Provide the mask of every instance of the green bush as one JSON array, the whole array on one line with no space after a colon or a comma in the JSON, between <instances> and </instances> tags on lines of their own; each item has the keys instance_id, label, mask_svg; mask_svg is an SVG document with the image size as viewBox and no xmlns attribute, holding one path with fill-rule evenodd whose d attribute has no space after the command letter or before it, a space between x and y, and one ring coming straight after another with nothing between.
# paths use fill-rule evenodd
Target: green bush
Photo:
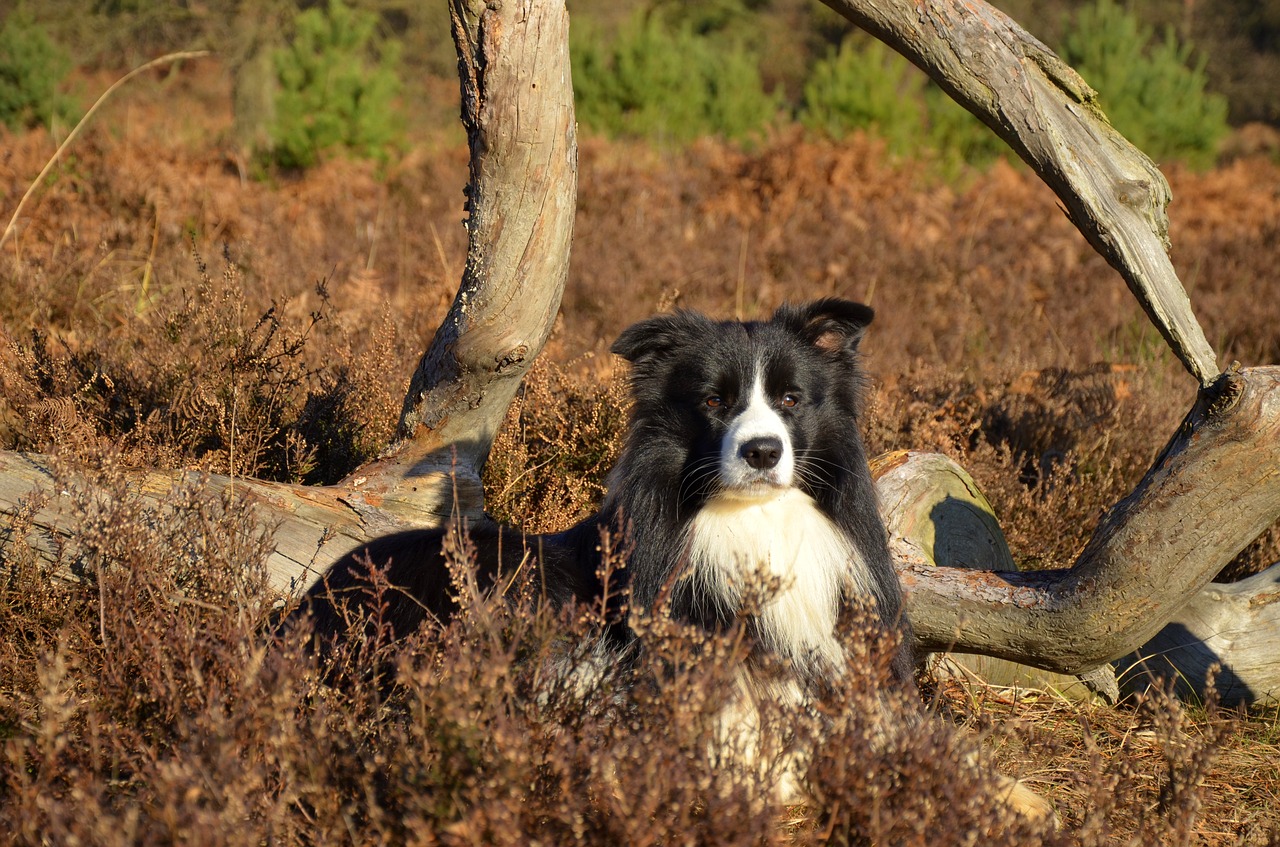
<instances>
[{"instance_id":1,"label":"green bush","mask_svg":"<svg viewBox=\"0 0 1280 847\"><path fill-rule=\"evenodd\" d=\"M813 67L804 88L804 103L799 119L808 128L837 138L859 129L881 136L895 155L928 158L949 172L965 163L984 167L1009 150L989 129L949 97L905 59L879 41L857 36L847 39Z\"/></svg>"},{"instance_id":2,"label":"green bush","mask_svg":"<svg viewBox=\"0 0 1280 847\"><path fill-rule=\"evenodd\" d=\"M58 89L70 69L69 55L54 43L43 28L38 25L24 12L11 13L0 28L0 120L11 130L43 124L48 125L56 118L65 119L70 110L69 101Z\"/></svg>"},{"instance_id":3,"label":"green bush","mask_svg":"<svg viewBox=\"0 0 1280 847\"><path fill-rule=\"evenodd\" d=\"M384 157L401 132L392 103L401 88L398 75L399 47L395 42L378 37L376 15L347 7L341 0L331 0L327 8L307 9L296 16L293 43L274 54L279 86L271 135L273 161L281 166L305 168L315 164L323 151L338 146L355 155L377 159Z\"/></svg>"},{"instance_id":4,"label":"green bush","mask_svg":"<svg viewBox=\"0 0 1280 847\"><path fill-rule=\"evenodd\" d=\"M908 62L880 41L846 38L841 45L815 64L804 87L804 105L800 118L805 127L838 138L860 128L884 138L892 152L902 155L915 153L924 135L923 93L926 81Z\"/></svg>"},{"instance_id":5,"label":"green bush","mask_svg":"<svg viewBox=\"0 0 1280 847\"><path fill-rule=\"evenodd\" d=\"M764 90L757 56L740 43L725 42L695 33L689 26L669 23L662 15L654 13L634 19L608 44L602 44L596 34L580 27L571 32L577 117L582 126L615 137L637 137L676 143L707 135L743 140L762 130L777 117L781 98Z\"/></svg>"},{"instance_id":6,"label":"green bush","mask_svg":"<svg viewBox=\"0 0 1280 847\"><path fill-rule=\"evenodd\" d=\"M1212 164L1218 143L1227 131L1227 101L1223 96L1206 92L1205 56L1194 57L1191 45L1179 42L1170 28L1158 40L1153 29L1111 0L1099 0L1093 5L1082 8L1064 37L1062 55L1099 93L1100 104L1116 129L1155 160L1180 159L1196 167Z\"/></svg>"}]
</instances>

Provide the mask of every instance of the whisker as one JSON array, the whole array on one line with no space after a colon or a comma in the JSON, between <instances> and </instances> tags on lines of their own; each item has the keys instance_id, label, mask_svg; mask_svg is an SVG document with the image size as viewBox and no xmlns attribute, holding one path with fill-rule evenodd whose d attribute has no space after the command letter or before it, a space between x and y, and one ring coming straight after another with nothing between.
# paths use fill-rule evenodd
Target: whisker
<instances>
[{"instance_id":1,"label":"whisker","mask_svg":"<svg viewBox=\"0 0 1280 847\"><path fill-rule=\"evenodd\" d=\"M853 473L852 469L845 465L818 454L813 450L795 450L796 456L814 464L820 464L849 473Z\"/></svg>"},{"instance_id":2,"label":"whisker","mask_svg":"<svg viewBox=\"0 0 1280 847\"><path fill-rule=\"evenodd\" d=\"M824 471L835 471L851 475L855 472L839 462L833 461L810 450L796 450L796 474L812 484L819 482L828 487L835 485L835 480L829 479L828 475L819 476Z\"/></svg>"},{"instance_id":3,"label":"whisker","mask_svg":"<svg viewBox=\"0 0 1280 847\"><path fill-rule=\"evenodd\" d=\"M690 493L701 488L708 479L715 479L718 472L718 457L706 457L693 465L683 477L677 492L677 500L683 500L687 492ZM716 486L710 486L713 490Z\"/></svg>"}]
</instances>

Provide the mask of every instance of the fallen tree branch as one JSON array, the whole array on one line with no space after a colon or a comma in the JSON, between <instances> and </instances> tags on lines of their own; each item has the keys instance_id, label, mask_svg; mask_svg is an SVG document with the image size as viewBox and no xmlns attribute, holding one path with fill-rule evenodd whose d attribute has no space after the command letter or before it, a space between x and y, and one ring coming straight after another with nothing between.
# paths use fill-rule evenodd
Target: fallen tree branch
<instances>
[{"instance_id":1,"label":"fallen tree branch","mask_svg":"<svg viewBox=\"0 0 1280 847\"><path fill-rule=\"evenodd\" d=\"M1022 573L938 568L920 559L899 563L917 641L924 650L983 653L1062 673L1076 674L1117 659L1145 644L1242 549L1280 516L1280 367L1228 371L1198 397L1197 403L1135 491L1110 510L1071 569Z\"/></svg>"},{"instance_id":2,"label":"fallen tree branch","mask_svg":"<svg viewBox=\"0 0 1280 847\"><path fill-rule=\"evenodd\" d=\"M187 486L218 496L230 489L246 508L256 509L264 524L273 528L274 549L266 564L272 585L285 593L305 588L345 552L376 537L420 525L411 523L386 512L344 500L340 489L291 485L189 471L132 470L128 472L130 491L147 506L158 509L171 500L174 487ZM70 580L77 578L75 564L64 559L67 543L79 531L70 504L69 490L79 485L93 486L91 475L65 468L56 457L41 454L0 451L0 530L7 530L28 504L36 504L26 542L43 560L61 568L59 575Z\"/></svg>"},{"instance_id":3,"label":"fallen tree branch","mask_svg":"<svg viewBox=\"0 0 1280 847\"><path fill-rule=\"evenodd\" d=\"M1153 638L1117 662L1101 665L1091 674L1077 676L1055 673L1017 661L980 654L937 654L936 672L989 685L1049 689L1071 698L1101 696L1111 703L1124 691L1139 691L1156 681L1172 680L1178 697L1205 701L1212 677L1219 704L1230 705L1280 702L1280 652L1275 649L1276 632L1280 632L1280 563L1263 572L1235 583L1210 583L1194 595ZM935 567L1017 571L991 506L970 476L949 457L934 453L899 451L875 458L871 463L895 559Z\"/></svg>"},{"instance_id":4,"label":"fallen tree branch","mask_svg":"<svg viewBox=\"0 0 1280 847\"><path fill-rule=\"evenodd\" d=\"M1277 635L1280 631L1280 562L1259 574L1231 584L1211 584L1192 598L1149 642L1116 663L1120 680L1127 690L1141 690L1156 680L1172 680L1177 696L1205 701L1211 677L1220 704L1227 705L1280 702L1280 651L1277 647Z\"/></svg>"},{"instance_id":5,"label":"fallen tree branch","mask_svg":"<svg viewBox=\"0 0 1280 847\"><path fill-rule=\"evenodd\" d=\"M898 562L919 562L935 567L1019 571L991 505L969 473L944 454L898 450L870 460L893 557ZM997 686L1048 689L1068 697L1083 698L1099 695L1111 703L1119 699L1120 690L1111 666L1103 665L1083 676L1060 674L1019 662L978 654L934 653L930 666L935 673Z\"/></svg>"}]
</instances>

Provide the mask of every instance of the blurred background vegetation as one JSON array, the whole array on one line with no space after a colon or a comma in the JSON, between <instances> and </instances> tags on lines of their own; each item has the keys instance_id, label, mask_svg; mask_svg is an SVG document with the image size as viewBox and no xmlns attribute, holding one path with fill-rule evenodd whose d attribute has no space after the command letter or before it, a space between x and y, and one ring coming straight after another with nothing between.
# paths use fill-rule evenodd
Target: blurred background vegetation
<instances>
[{"instance_id":1,"label":"blurred background vegetation","mask_svg":"<svg viewBox=\"0 0 1280 847\"><path fill-rule=\"evenodd\" d=\"M46 0L36 3L0 3L0 120L11 126L68 119L64 88L56 84L74 62L82 68L122 69L168 51L205 48L222 55L234 79L235 142L257 169L305 168L331 149L379 160L402 146L406 121L395 100L402 92L419 119L448 116L455 64L446 4L386 0L161 2L150 0ZM713 0L695 5L666 0L569 0L579 121L585 132L678 145L712 135L750 145L792 123L835 139L860 130L883 137L894 155L935 160L946 171L961 163L982 167L1006 154L1003 144L908 63L813 0ZM1280 124L1280 0L1130 0L1002 0L998 5L1073 64L1095 89L1112 123L1158 161L1179 160L1198 168L1212 164L1232 126Z\"/></svg>"}]
</instances>

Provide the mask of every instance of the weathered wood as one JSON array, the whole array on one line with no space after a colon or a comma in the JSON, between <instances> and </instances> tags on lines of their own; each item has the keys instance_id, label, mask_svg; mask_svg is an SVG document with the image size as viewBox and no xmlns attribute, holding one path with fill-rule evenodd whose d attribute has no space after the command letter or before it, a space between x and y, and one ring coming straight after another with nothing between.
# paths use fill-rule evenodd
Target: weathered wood
<instances>
[{"instance_id":1,"label":"weathered wood","mask_svg":"<svg viewBox=\"0 0 1280 847\"><path fill-rule=\"evenodd\" d=\"M1211 671L1220 704L1280 703L1280 563L1263 572L1233 584L1211 584L1191 599L1149 642L1117 663L1118 674L1126 690L1141 690L1154 680L1173 680L1177 696L1205 700Z\"/></svg>"},{"instance_id":2,"label":"weathered wood","mask_svg":"<svg viewBox=\"0 0 1280 847\"><path fill-rule=\"evenodd\" d=\"M975 654L934 654L938 672L987 685L1046 689L1073 698L1099 695L1113 701L1121 691L1140 691L1156 680L1173 679L1177 696L1204 700L1211 667L1219 703L1232 705L1280 701L1280 651L1275 648L1280 626L1280 567L1279 563L1264 572L1232 584L1210 583L1193 596L1151 640L1124 658L1085 679L1044 670L1018 662ZM871 460L893 553L897 559L941 567L977 568L998 571L1017 570L990 504L964 469L942 454L898 451Z\"/></svg>"},{"instance_id":3,"label":"weathered wood","mask_svg":"<svg viewBox=\"0 0 1280 847\"><path fill-rule=\"evenodd\" d=\"M969 474L943 454L908 451L895 451L871 459L870 465L891 545L903 557L926 560L941 567L979 568L1000 571L1018 570L992 507Z\"/></svg>"},{"instance_id":4,"label":"weathered wood","mask_svg":"<svg viewBox=\"0 0 1280 847\"><path fill-rule=\"evenodd\" d=\"M256 508L265 524L273 527L275 550L266 563L273 586L284 592L304 588L340 556L358 544L412 525L378 510L356 509L342 499L342 492L333 488L294 486L196 472L141 470L131 472L131 490L149 506L158 507L168 501L175 486L186 485L202 488L215 497L230 489L249 508ZM0 531L6 531L22 503L38 497L43 506L36 512L27 541L42 558L67 568L62 575L74 579L72 565L60 559L63 544L76 532L67 491L68 485L87 484L78 473L59 470L57 460L44 454L0 452Z\"/></svg>"},{"instance_id":5,"label":"weathered wood","mask_svg":"<svg viewBox=\"0 0 1280 847\"><path fill-rule=\"evenodd\" d=\"M872 459L870 463L893 555L897 561L918 561L934 566L1003 571L1019 571L991 505L969 473L943 454L911 451L895 451ZM1120 693L1110 666L1103 666L1086 678L1056 673L1018 662L976 654L933 653L926 660L936 674L958 678L964 682L978 680L987 685L1047 689L1072 698L1090 698L1097 694L1114 703Z\"/></svg>"},{"instance_id":6,"label":"weathered wood","mask_svg":"<svg viewBox=\"0 0 1280 847\"><path fill-rule=\"evenodd\" d=\"M827 5L918 65L949 95L994 130L1058 195L1072 221L1097 251L1117 269L1182 363L1206 387L1219 373L1215 355L1192 312L1187 295L1169 259L1166 208L1172 196L1166 180L1151 160L1113 129L1098 106L1095 92L1059 57L998 10L981 0L822 0Z\"/></svg>"},{"instance_id":7,"label":"weathered wood","mask_svg":"<svg viewBox=\"0 0 1280 847\"><path fill-rule=\"evenodd\" d=\"M1071 569L1024 573L935 568L920 560L899 563L917 641L927 650L973 652L1019 661L1062 673L1079 673L1116 659L1146 643L1244 547L1280 516L1280 368L1270 367L1225 372L1214 385L1201 391L1194 407L1136 490L1109 511Z\"/></svg>"},{"instance_id":8,"label":"weathered wood","mask_svg":"<svg viewBox=\"0 0 1280 847\"><path fill-rule=\"evenodd\" d=\"M494 436L524 376L550 334L567 277L577 186L577 142L568 48L568 16L563 2L487 3L482 0L451 0L450 7L459 61L463 123L468 134L471 155L467 202L468 257L456 298L413 375L400 418L397 442L382 456L341 483L347 501L415 521L436 519L454 509L476 515L483 509L479 477Z\"/></svg>"}]
</instances>

